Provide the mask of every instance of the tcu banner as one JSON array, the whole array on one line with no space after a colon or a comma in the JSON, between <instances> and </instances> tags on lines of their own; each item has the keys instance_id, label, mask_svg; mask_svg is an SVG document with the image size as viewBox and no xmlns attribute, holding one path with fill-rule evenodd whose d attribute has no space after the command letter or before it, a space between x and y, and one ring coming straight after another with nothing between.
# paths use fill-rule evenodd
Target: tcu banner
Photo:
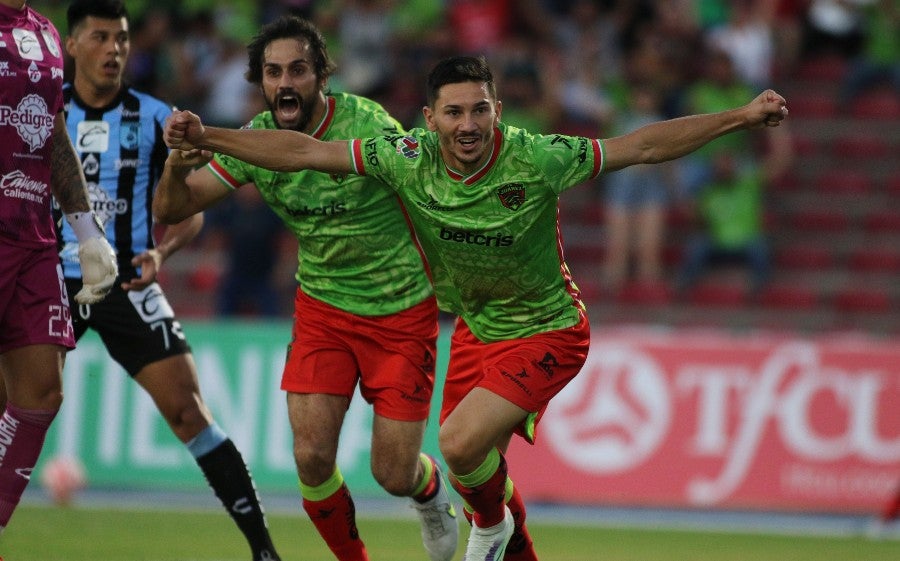
<instances>
[{"instance_id":1,"label":"tcu banner","mask_svg":"<svg viewBox=\"0 0 900 561\"><path fill-rule=\"evenodd\" d=\"M508 453L512 478L526 499L575 503L864 512L879 512L900 483L900 342L857 338L798 339L756 336L730 336L723 332L604 331L595 329L588 361L580 374L553 400L539 426L534 447L516 437Z\"/></svg>"}]
</instances>

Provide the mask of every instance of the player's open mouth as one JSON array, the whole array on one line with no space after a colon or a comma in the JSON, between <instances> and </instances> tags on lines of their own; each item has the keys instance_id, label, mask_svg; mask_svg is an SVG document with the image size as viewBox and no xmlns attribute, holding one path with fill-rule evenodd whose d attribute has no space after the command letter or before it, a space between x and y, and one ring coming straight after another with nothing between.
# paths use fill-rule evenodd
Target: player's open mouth
<instances>
[{"instance_id":1,"label":"player's open mouth","mask_svg":"<svg viewBox=\"0 0 900 561\"><path fill-rule=\"evenodd\" d=\"M286 119L294 118L299 114L301 104L299 97L295 94L288 94L277 97L277 109L283 118L288 118Z\"/></svg>"},{"instance_id":2,"label":"player's open mouth","mask_svg":"<svg viewBox=\"0 0 900 561\"><path fill-rule=\"evenodd\" d=\"M462 146L462 148L466 150L470 150L475 147L480 142L480 137L463 137L457 139L458 143Z\"/></svg>"},{"instance_id":3,"label":"player's open mouth","mask_svg":"<svg viewBox=\"0 0 900 561\"><path fill-rule=\"evenodd\" d=\"M120 67L119 63L114 60L104 63L103 67L104 73L114 75L118 74Z\"/></svg>"}]
</instances>

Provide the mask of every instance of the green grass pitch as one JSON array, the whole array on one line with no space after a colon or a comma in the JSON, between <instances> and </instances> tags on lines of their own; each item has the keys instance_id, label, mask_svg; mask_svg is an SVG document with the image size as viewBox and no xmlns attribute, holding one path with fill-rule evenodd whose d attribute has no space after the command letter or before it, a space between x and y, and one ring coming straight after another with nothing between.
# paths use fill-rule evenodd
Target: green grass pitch
<instances>
[{"instance_id":1,"label":"green grass pitch","mask_svg":"<svg viewBox=\"0 0 900 561\"><path fill-rule=\"evenodd\" d=\"M23 503L0 539L0 556L7 561L250 561L249 550L231 521L221 511L146 510L71 507L59 508ZM900 557L900 540L873 541L862 537L832 537L635 529L613 529L602 527L552 525L542 522L530 524L540 561L897 561ZM360 516L359 527L372 561L428 561L419 541L418 524L412 519L381 519ZM273 513L268 516L272 533L284 561L335 561L308 520L299 513L295 514ZM467 526L461 526L461 545L455 559L462 559Z\"/></svg>"}]
</instances>

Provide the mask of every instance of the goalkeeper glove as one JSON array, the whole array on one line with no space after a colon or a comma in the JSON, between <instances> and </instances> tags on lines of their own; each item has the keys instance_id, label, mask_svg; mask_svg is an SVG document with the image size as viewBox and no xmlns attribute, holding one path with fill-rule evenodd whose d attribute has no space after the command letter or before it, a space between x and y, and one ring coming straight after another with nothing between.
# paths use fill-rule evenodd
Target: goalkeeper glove
<instances>
[{"instance_id":1,"label":"goalkeeper glove","mask_svg":"<svg viewBox=\"0 0 900 561\"><path fill-rule=\"evenodd\" d=\"M72 227L79 242L79 257L81 268L83 285L81 290L75 295L75 301L80 304L93 304L101 301L112 287L118 274L116 255L106 238L103 229L93 212L67 214L66 219Z\"/></svg>"}]
</instances>

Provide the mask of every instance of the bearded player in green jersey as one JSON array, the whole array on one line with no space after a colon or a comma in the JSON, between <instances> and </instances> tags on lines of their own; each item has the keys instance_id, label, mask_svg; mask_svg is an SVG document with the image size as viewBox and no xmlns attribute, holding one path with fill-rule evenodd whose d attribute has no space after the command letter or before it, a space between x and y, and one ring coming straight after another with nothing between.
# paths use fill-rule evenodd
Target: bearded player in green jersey
<instances>
[{"instance_id":1,"label":"bearded player in green jersey","mask_svg":"<svg viewBox=\"0 0 900 561\"><path fill-rule=\"evenodd\" d=\"M209 206L240 189L256 188L299 240L294 329L282 381L287 400L303 506L330 549L340 561L364 561L369 559L356 527L353 501L335 462L343 419L358 383L363 398L374 406L371 453L372 471L377 482L391 495L411 497L421 521L423 541L431 561L451 561L457 547L459 527L447 489L435 460L420 452L434 384L438 312L425 262L395 193L373 178L343 173L330 175L316 172L276 173L221 154L195 172L191 167L210 155L172 151L154 198L154 214L164 222L176 222ZM265 26L248 47L249 64L248 81L258 85L270 110L255 116L248 129L291 129L325 140L400 133L401 127L378 103L347 94L326 94L327 79L334 70L321 34L309 21L285 16Z\"/></svg>"},{"instance_id":2,"label":"bearded player in green jersey","mask_svg":"<svg viewBox=\"0 0 900 561\"><path fill-rule=\"evenodd\" d=\"M429 75L424 115L428 130L415 129L405 134L323 143L309 136L286 131L228 130L203 126L198 116L184 111L171 116L163 136L172 148L217 150L263 167L285 171L308 169L340 174L351 173L379 178L396 191L404 204L430 264L439 306L459 316L454 333L441 413L440 448L450 470L450 481L474 514L464 561L537 559L524 526L525 508L509 479L503 453L515 433L533 442L536 424L550 399L576 375L586 359L590 335L584 307L565 263L560 243L557 207L559 193L592 177L636 164L652 164L681 157L717 137L737 130L779 125L787 114L785 99L768 89L744 106L714 114L698 115L654 123L622 136L602 140L560 135L534 135L500 122L502 106L496 95L492 74L483 58L456 57L440 62Z\"/></svg>"}]
</instances>

